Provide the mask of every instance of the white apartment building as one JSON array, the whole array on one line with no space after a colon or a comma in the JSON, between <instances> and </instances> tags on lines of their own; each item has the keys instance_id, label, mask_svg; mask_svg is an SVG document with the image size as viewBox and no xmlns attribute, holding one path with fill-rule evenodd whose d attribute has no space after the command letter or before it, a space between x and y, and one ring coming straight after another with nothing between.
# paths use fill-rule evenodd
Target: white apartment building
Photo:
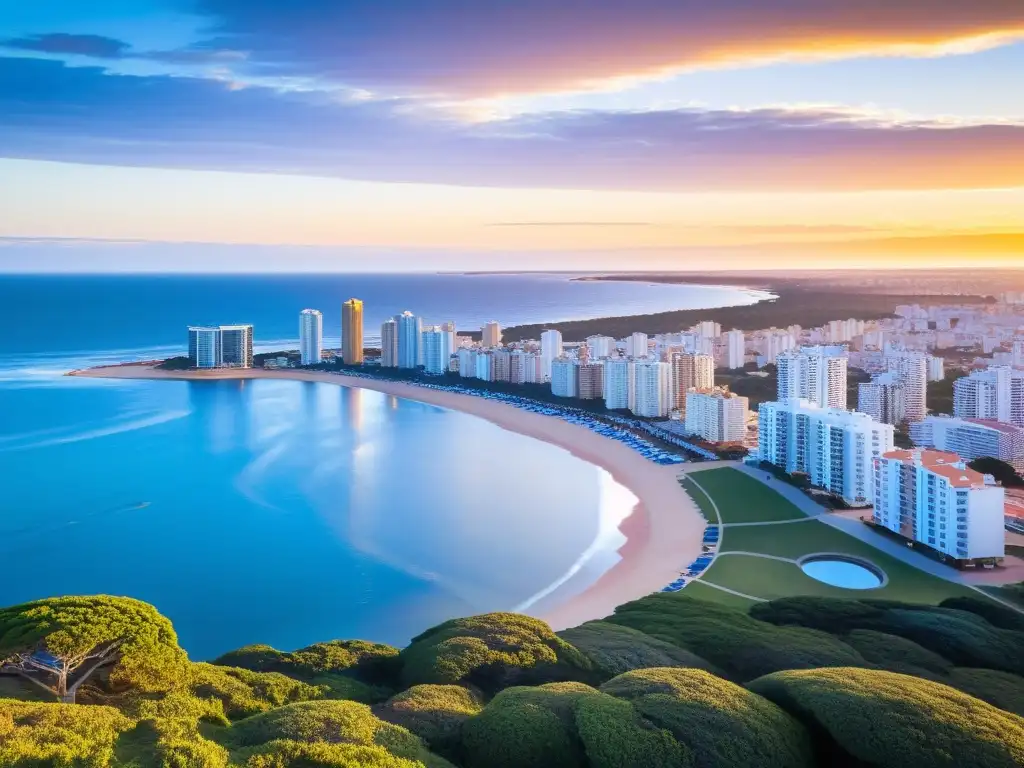
<instances>
[{"instance_id":1,"label":"white apartment building","mask_svg":"<svg viewBox=\"0 0 1024 768\"><path fill-rule=\"evenodd\" d=\"M562 356L563 352L563 343L561 331L553 330L547 330L541 333L541 351L543 371L543 381L549 381L551 376L551 367L552 361Z\"/></svg>"},{"instance_id":2,"label":"white apartment building","mask_svg":"<svg viewBox=\"0 0 1024 768\"><path fill-rule=\"evenodd\" d=\"M670 364L653 360L636 360L634 367L634 386L632 412L637 415L647 417L666 417L673 406L672 373Z\"/></svg>"},{"instance_id":3,"label":"white apartment building","mask_svg":"<svg viewBox=\"0 0 1024 768\"><path fill-rule=\"evenodd\" d=\"M928 377L928 358L924 354L912 352L904 352L895 354L887 353L884 358L888 371L895 376L897 381L904 386L904 419L911 423L919 421L927 415L926 401Z\"/></svg>"},{"instance_id":4,"label":"white apartment building","mask_svg":"<svg viewBox=\"0 0 1024 768\"><path fill-rule=\"evenodd\" d=\"M477 370L476 358L478 353L476 349L463 347L457 351L458 369L460 377L465 378L476 378Z\"/></svg>"},{"instance_id":5,"label":"white apartment building","mask_svg":"<svg viewBox=\"0 0 1024 768\"><path fill-rule=\"evenodd\" d=\"M537 383L543 383L544 379L542 356L538 353L521 350L513 350L510 355L509 362L509 381L516 384Z\"/></svg>"},{"instance_id":6,"label":"white apartment building","mask_svg":"<svg viewBox=\"0 0 1024 768\"><path fill-rule=\"evenodd\" d=\"M871 504L874 492L874 476L873 459L893 449L894 431L892 425L880 424L865 414L833 408L825 408L804 399L792 399L787 401L762 403L759 408L759 458L790 473L800 472L809 475L812 485L826 489L853 505Z\"/></svg>"},{"instance_id":7,"label":"white apartment building","mask_svg":"<svg viewBox=\"0 0 1024 768\"><path fill-rule=\"evenodd\" d=\"M423 362L422 336L422 320L409 311L405 311L400 315L396 315L394 319L397 326L397 368L415 369Z\"/></svg>"},{"instance_id":8,"label":"white apartment building","mask_svg":"<svg viewBox=\"0 0 1024 768\"><path fill-rule=\"evenodd\" d=\"M694 326L692 330L704 338L711 339L715 339L722 335L720 324L713 321L701 321Z\"/></svg>"},{"instance_id":9,"label":"white apartment building","mask_svg":"<svg viewBox=\"0 0 1024 768\"><path fill-rule=\"evenodd\" d=\"M779 355L776 361L778 379L777 400L803 399L823 407L845 410L847 406L847 359L841 348L823 347L806 347Z\"/></svg>"},{"instance_id":10,"label":"white apartment building","mask_svg":"<svg viewBox=\"0 0 1024 768\"><path fill-rule=\"evenodd\" d=\"M220 367L251 368L253 364L253 325L224 325L212 327L200 326L188 326L189 357L194 368L215 368Z\"/></svg>"},{"instance_id":11,"label":"white apartment building","mask_svg":"<svg viewBox=\"0 0 1024 768\"><path fill-rule=\"evenodd\" d=\"M495 368L493 355L491 350L476 350L475 359L475 377L484 381L494 381Z\"/></svg>"},{"instance_id":12,"label":"white apartment building","mask_svg":"<svg viewBox=\"0 0 1024 768\"><path fill-rule=\"evenodd\" d=\"M955 453L968 462L981 457L992 457L1010 464L1019 473L1024 474L1024 428L999 422L934 415L930 415L921 421L910 426L910 436L916 446Z\"/></svg>"},{"instance_id":13,"label":"white apartment building","mask_svg":"<svg viewBox=\"0 0 1024 768\"><path fill-rule=\"evenodd\" d=\"M941 357L928 356L928 382L942 381L945 377L945 359Z\"/></svg>"},{"instance_id":14,"label":"white apartment building","mask_svg":"<svg viewBox=\"0 0 1024 768\"><path fill-rule=\"evenodd\" d=\"M639 359L648 357L649 351L649 341L647 333L635 332L626 339L626 352L627 356Z\"/></svg>"},{"instance_id":15,"label":"white apartment building","mask_svg":"<svg viewBox=\"0 0 1024 768\"><path fill-rule=\"evenodd\" d=\"M221 347L221 336L219 327L192 326L188 328L189 348L189 357L193 367L203 369L220 367L222 358Z\"/></svg>"},{"instance_id":16,"label":"white apartment building","mask_svg":"<svg viewBox=\"0 0 1024 768\"><path fill-rule=\"evenodd\" d=\"M890 451L875 460L875 477L874 522L910 540L921 543L958 561L972 561L1003 557L1005 553L1004 510L1004 490L990 478L968 468L961 457L953 453L916 449Z\"/></svg>"},{"instance_id":17,"label":"white apartment building","mask_svg":"<svg viewBox=\"0 0 1024 768\"><path fill-rule=\"evenodd\" d=\"M446 321L440 326L443 331L445 331L449 338L448 337L449 350L453 355L459 347L456 324L454 321Z\"/></svg>"},{"instance_id":18,"label":"white apartment building","mask_svg":"<svg viewBox=\"0 0 1024 768\"><path fill-rule=\"evenodd\" d=\"M871 382L858 384L858 396L857 411L868 415L876 421L886 424L899 425L906 419L906 387L894 373L885 373L873 377Z\"/></svg>"},{"instance_id":19,"label":"white apartment building","mask_svg":"<svg viewBox=\"0 0 1024 768\"><path fill-rule=\"evenodd\" d=\"M578 393L579 374L577 361L563 357L552 361L551 368L551 390L553 395L561 397L576 397Z\"/></svg>"},{"instance_id":20,"label":"white apartment building","mask_svg":"<svg viewBox=\"0 0 1024 768\"><path fill-rule=\"evenodd\" d=\"M492 365L493 369L492 376L492 381L509 382L511 379L511 350L501 347L497 347L490 350L492 358Z\"/></svg>"},{"instance_id":21,"label":"white apartment building","mask_svg":"<svg viewBox=\"0 0 1024 768\"><path fill-rule=\"evenodd\" d=\"M321 362L323 345L322 313L314 309L305 309L300 313L299 332L299 341L300 361L302 365L316 365Z\"/></svg>"},{"instance_id":22,"label":"white apartment building","mask_svg":"<svg viewBox=\"0 0 1024 768\"><path fill-rule=\"evenodd\" d=\"M381 358L381 367L398 367L398 325L395 319L392 318L385 321L381 327L381 345L382 349Z\"/></svg>"},{"instance_id":23,"label":"white apartment building","mask_svg":"<svg viewBox=\"0 0 1024 768\"><path fill-rule=\"evenodd\" d=\"M743 330L731 330L724 335L725 343L725 363L727 368L732 369L738 369L743 367L745 363L746 347L746 338Z\"/></svg>"},{"instance_id":24,"label":"white apartment building","mask_svg":"<svg viewBox=\"0 0 1024 768\"><path fill-rule=\"evenodd\" d=\"M686 432L710 443L742 443L746 436L746 426L749 409L748 399L724 390L719 389L711 391L692 390L686 393L684 425Z\"/></svg>"},{"instance_id":25,"label":"white apartment building","mask_svg":"<svg viewBox=\"0 0 1024 768\"><path fill-rule=\"evenodd\" d=\"M627 359L612 359L605 362L604 381L604 397L605 407L609 409L632 409L634 402L635 370L635 362Z\"/></svg>"},{"instance_id":26,"label":"white apartment building","mask_svg":"<svg viewBox=\"0 0 1024 768\"><path fill-rule=\"evenodd\" d=\"M993 366L984 370L971 372L968 376L958 379L954 384L954 415L960 418L972 418L1024 426L1024 371L1019 371L1007 366Z\"/></svg>"},{"instance_id":27,"label":"white apartment building","mask_svg":"<svg viewBox=\"0 0 1024 768\"><path fill-rule=\"evenodd\" d=\"M447 372L451 354L449 333L438 326L432 326L422 330L423 362L425 373L437 375Z\"/></svg>"},{"instance_id":28,"label":"white apartment building","mask_svg":"<svg viewBox=\"0 0 1024 768\"><path fill-rule=\"evenodd\" d=\"M616 341L613 337L599 335L595 335L586 338L586 345L589 352L589 356L593 359L597 359L611 357L616 350Z\"/></svg>"},{"instance_id":29,"label":"white apartment building","mask_svg":"<svg viewBox=\"0 0 1024 768\"><path fill-rule=\"evenodd\" d=\"M773 328L766 331L761 343L762 354L768 364L776 364L777 360L780 355L793 349L796 347L796 336L790 332Z\"/></svg>"}]
</instances>

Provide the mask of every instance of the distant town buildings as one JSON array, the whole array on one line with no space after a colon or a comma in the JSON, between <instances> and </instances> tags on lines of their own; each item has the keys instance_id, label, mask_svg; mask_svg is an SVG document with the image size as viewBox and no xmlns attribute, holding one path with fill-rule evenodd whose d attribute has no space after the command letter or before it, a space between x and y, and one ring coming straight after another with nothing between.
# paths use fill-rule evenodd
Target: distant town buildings
<instances>
[{"instance_id":1,"label":"distant town buildings","mask_svg":"<svg viewBox=\"0 0 1024 768\"><path fill-rule=\"evenodd\" d=\"M345 364L354 365L362 364L364 359L363 332L363 301L353 298L344 302L342 306L342 359Z\"/></svg>"},{"instance_id":2,"label":"distant town buildings","mask_svg":"<svg viewBox=\"0 0 1024 768\"><path fill-rule=\"evenodd\" d=\"M967 461L985 457L993 457L1010 465L1019 473L1024 473L1024 427L989 420L967 419L945 416L930 415L923 420L910 426L910 436L916 446L957 454Z\"/></svg>"},{"instance_id":3,"label":"distant town buildings","mask_svg":"<svg viewBox=\"0 0 1024 768\"><path fill-rule=\"evenodd\" d=\"M299 332L299 340L300 362L303 366L320 364L322 358L323 342L322 313L314 309L305 309L300 313Z\"/></svg>"},{"instance_id":4,"label":"distant town buildings","mask_svg":"<svg viewBox=\"0 0 1024 768\"><path fill-rule=\"evenodd\" d=\"M783 353L777 357L777 397L779 401L802 399L825 408L847 409L847 359L841 348L818 346L809 346Z\"/></svg>"},{"instance_id":5,"label":"distant town buildings","mask_svg":"<svg viewBox=\"0 0 1024 768\"><path fill-rule=\"evenodd\" d=\"M685 431L711 443L742 443L746 436L746 427L749 410L748 399L721 389L707 391L691 390L685 394Z\"/></svg>"},{"instance_id":6,"label":"distant town buildings","mask_svg":"<svg viewBox=\"0 0 1024 768\"><path fill-rule=\"evenodd\" d=\"M921 543L957 561L966 562L1003 558L1004 554L1004 492L992 479L968 468L961 457L955 454L924 449L890 451L875 459L875 492L873 519L876 523L909 540Z\"/></svg>"},{"instance_id":7,"label":"distant town buildings","mask_svg":"<svg viewBox=\"0 0 1024 768\"><path fill-rule=\"evenodd\" d=\"M198 368L217 368L221 367L250 368L253 363L253 325L222 325L220 326L192 326L188 327L189 349L189 356L192 366Z\"/></svg>"},{"instance_id":8,"label":"distant town buildings","mask_svg":"<svg viewBox=\"0 0 1024 768\"><path fill-rule=\"evenodd\" d=\"M873 499L874 470L872 460L893 448L894 430L891 425L881 424L865 414L834 408L824 408L805 399L791 399L787 401L762 403L759 408L759 458L790 473L800 472L808 475L812 484L828 490L853 505L870 504Z\"/></svg>"},{"instance_id":9,"label":"distant town buildings","mask_svg":"<svg viewBox=\"0 0 1024 768\"><path fill-rule=\"evenodd\" d=\"M590 358L595 359L607 358L612 356L616 349L616 339L606 336L597 335L586 338L586 345L588 349Z\"/></svg>"}]
</instances>

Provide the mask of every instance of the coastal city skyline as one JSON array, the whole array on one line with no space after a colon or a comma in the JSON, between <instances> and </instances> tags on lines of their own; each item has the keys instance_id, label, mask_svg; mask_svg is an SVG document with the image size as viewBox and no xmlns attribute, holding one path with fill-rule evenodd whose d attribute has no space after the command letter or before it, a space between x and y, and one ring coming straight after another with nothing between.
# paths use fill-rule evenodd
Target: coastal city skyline
<instances>
[{"instance_id":1,"label":"coastal city skyline","mask_svg":"<svg viewBox=\"0 0 1024 768\"><path fill-rule=\"evenodd\" d=\"M0 739L0 768L835 768L1021 768L1024 759L1024 0L37 0L0 9L0 328Z\"/></svg>"}]
</instances>

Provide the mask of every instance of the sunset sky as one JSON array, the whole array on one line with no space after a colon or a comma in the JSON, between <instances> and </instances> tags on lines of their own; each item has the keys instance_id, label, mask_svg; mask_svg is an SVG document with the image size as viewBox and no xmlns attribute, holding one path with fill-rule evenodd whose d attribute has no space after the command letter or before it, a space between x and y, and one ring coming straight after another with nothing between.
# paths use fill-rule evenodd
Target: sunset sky
<instances>
[{"instance_id":1,"label":"sunset sky","mask_svg":"<svg viewBox=\"0 0 1024 768\"><path fill-rule=\"evenodd\" d=\"M65 270L659 269L1024 264L1024 0L129 0L0 0L0 271Z\"/></svg>"}]
</instances>

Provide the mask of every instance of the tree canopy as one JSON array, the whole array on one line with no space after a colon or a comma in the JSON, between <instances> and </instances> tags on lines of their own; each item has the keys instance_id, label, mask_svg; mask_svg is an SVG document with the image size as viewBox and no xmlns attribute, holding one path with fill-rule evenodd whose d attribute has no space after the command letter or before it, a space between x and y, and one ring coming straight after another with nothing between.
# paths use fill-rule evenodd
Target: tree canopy
<instances>
[{"instance_id":1,"label":"tree canopy","mask_svg":"<svg viewBox=\"0 0 1024 768\"><path fill-rule=\"evenodd\" d=\"M14 670L63 699L73 701L77 688L102 668L107 674L107 683L112 689L125 688L143 692L167 690L184 677L187 662L171 623L149 604L129 598L105 596L47 598L0 610L0 655L5 668Z\"/></svg>"}]
</instances>

